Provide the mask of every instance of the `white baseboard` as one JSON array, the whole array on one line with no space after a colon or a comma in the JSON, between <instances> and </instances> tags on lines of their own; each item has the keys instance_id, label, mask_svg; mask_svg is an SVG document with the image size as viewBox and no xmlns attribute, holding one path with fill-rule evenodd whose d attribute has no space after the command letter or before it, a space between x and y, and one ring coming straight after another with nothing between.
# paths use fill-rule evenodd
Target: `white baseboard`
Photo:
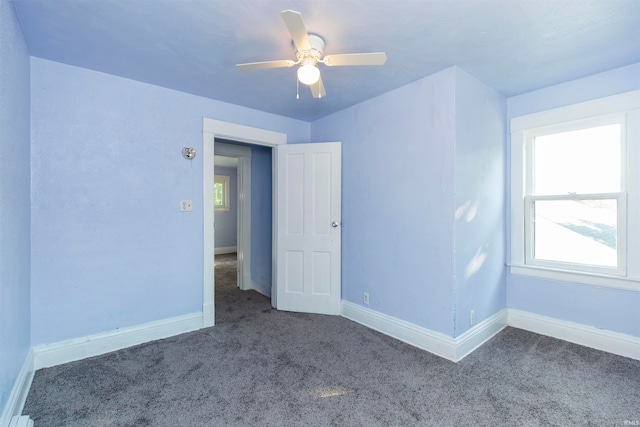
<instances>
[{"instance_id":1,"label":"white baseboard","mask_svg":"<svg viewBox=\"0 0 640 427\"><path fill-rule=\"evenodd\" d=\"M226 247L216 247L214 253L216 255L224 254L235 253L237 252L237 246L230 246Z\"/></svg>"},{"instance_id":2,"label":"white baseboard","mask_svg":"<svg viewBox=\"0 0 640 427\"><path fill-rule=\"evenodd\" d=\"M503 329L506 325L553 337L588 347L635 359L640 361L640 338L514 309L502 310L456 338L402 320L343 300L341 306L342 316L404 342L455 362L461 360ZM0 426L7 425L12 416L21 414L35 370L102 354L139 344L203 328L203 313L193 313L131 327L51 344L36 346L29 351L0 418ZM258 292L258 284L251 282Z\"/></svg>"},{"instance_id":3,"label":"white baseboard","mask_svg":"<svg viewBox=\"0 0 640 427\"><path fill-rule=\"evenodd\" d=\"M430 330L400 319L343 300L341 306L341 315L349 319L382 333L414 346L430 352L449 360L455 360L455 343L452 337Z\"/></svg>"},{"instance_id":4,"label":"white baseboard","mask_svg":"<svg viewBox=\"0 0 640 427\"><path fill-rule=\"evenodd\" d=\"M0 417L0 426L8 426L12 417L21 414L34 376L34 354L31 348L28 352L23 365L15 381L7 402Z\"/></svg>"},{"instance_id":5,"label":"white baseboard","mask_svg":"<svg viewBox=\"0 0 640 427\"><path fill-rule=\"evenodd\" d=\"M577 344L638 360L640 360L640 338L567 321L557 319L515 309L508 309L508 325L517 328L560 339Z\"/></svg>"},{"instance_id":6,"label":"white baseboard","mask_svg":"<svg viewBox=\"0 0 640 427\"><path fill-rule=\"evenodd\" d=\"M342 316L404 342L455 362L459 361L497 333L505 327L507 315L504 310L484 321L455 339L446 335L382 313L343 300L341 310Z\"/></svg>"},{"instance_id":7,"label":"white baseboard","mask_svg":"<svg viewBox=\"0 0 640 427\"><path fill-rule=\"evenodd\" d=\"M456 350L456 362L461 360L465 357L470 354L498 333L507 326L508 314L508 309L503 309L489 318L483 321L454 339Z\"/></svg>"},{"instance_id":8,"label":"white baseboard","mask_svg":"<svg viewBox=\"0 0 640 427\"><path fill-rule=\"evenodd\" d=\"M346 301L342 301L342 315L365 326L442 357L456 362L461 360L507 326L509 326L560 339L577 344L634 359L640 360L640 338L594 327L544 316L514 309L504 309L459 336L454 338Z\"/></svg>"},{"instance_id":9,"label":"white baseboard","mask_svg":"<svg viewBox=\"0 0 640 427\"><path fill-rule=\"evenodd\" d=\"M8 427L33 427L35 423L31 420L29 416L14 416L10 421L8 425Z\"/></svg>"},{"instance_id":10,"label":"white baseboard","mask_svg":"<svg viewBox=\"0 0 640 427\"><path fill-rule=\"evenodd\" d=\"M150 341L164 338L203 328L203 313L194 313L162 320L124 328L108 332L96 334L80 338L67 340L47 345L40 345L33 348L34 360L34 369L38 369L53 366L103 354Z\"/></svg>"}]
</instances>

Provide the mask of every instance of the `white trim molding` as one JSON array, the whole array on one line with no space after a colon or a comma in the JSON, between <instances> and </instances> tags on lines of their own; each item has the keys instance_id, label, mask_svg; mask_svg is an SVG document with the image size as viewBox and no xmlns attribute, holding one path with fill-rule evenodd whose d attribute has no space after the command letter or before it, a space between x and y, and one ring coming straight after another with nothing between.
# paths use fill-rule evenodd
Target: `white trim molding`
<instances>
[{"instance_id":1,"label":"white trim molding","mask_svg":"<svg viewBox=\"0 0 640 427\"><path fill-rule=\"evenodd\" d=\"M15 381L11 392L0 417L0 426L8 426L12 417L17 416L21 414L28 395L29 390L31 386L35 371L34 366L34 352L30 349L27 353L24 363Z\"/></svg>"},{"instance_id":2,"label":"white trim molding","mask_svg":"<svg viewBox=\"0 0 640 427\"><path fill-rule=\"evenodd\" d=\"M544 316L515 309L504 309L455 338L373 310L347 301L342 300L342 316L389 336L457 363L471 353L507 326L525 330L559 339L595 349L630 358L640 360L640 338L594 327Z\"/></svg>"},{"instance_id":3,"label":"white trim molding","mask_svg":"<svg viewBox=\"0 0 640 427\"><path fill-rule=\"evenodd\" d=\"M220 143L215 144L215 138L219 138L256 145L272 147L287 143L287 134L203 117L203 124L203 218L204 226L203 235L203 326L206 327L215 325L215 288L214 284L215 276L214 258L215 254L214 209L213 194L214 170L214 156L215 152L214 145L218 146ZM248 276L250 280L250 263L248 261L246 271L242 279L249 285ZM246 247L250 249L250 237L244 234L241 239L249 243ZM239 168L243 168L244 158L240 159ZM245 199L250 200L250 185L249 193L245 194ZM250 168L250 162L247 161L245 167ZM244 258L238 261L244 265ZM250 175L246 181L250 181ZM239 246L245 246L242 242ZM250 252L246 252L249 257Z\"/></svg>"},{"instance_id":4,"label":"white trim molding","mask_svg":"<svg viewBox=\"0 0 640 427\"><path fill-rule=\"evenodd\" d=\"M508 264L509 271L512 275L525 276L554 281L563 282L608 289L614 288L619 290L635 292L640 292L640 280L631 278L612 276L588 272L570 271L544 267L520 264Z\"/></svg>"},{"instance_id":5,"label":"white trim molding","mask_svg":"<svg viewBox=\"0 0 640 427\"><path fill-rule=\"evenodd\" d=\"M228 254L237 252L237 246L229 246L227 247L219 247L215 248L215 255Z\"/></svg>"},{"instance_id":6,"label":"white trim molding","mask_svg":"<svg viewBox=\"0 0 640 427\"><path fill-rule=\"evenodd\" d=\"M510 129L512 133L522 131L533 128L552 125L592 117L640 108L640 89L570 105L542 111L512 118L510 122Z\"/></svg>"},{"instance_id":7,"label":"white trim molding","mask_svg":"<svg viewBox=\"0 0 640 427\"><path fill-rule=\"evenodd\" d=\"M283 133L227 122L216 120L205 117L203 119L203 132L213 134L217 137L225 139L229 139L235 141L249 143L257 145L274 146L287 143L287 135Z\"/></svg>"},{"instance_id":8,"label":"white trim molding","mask_svg":"<svg viewBox=\"0 0 640 427\"><path fill-rule=\"evenodd\" d=\"M508 309L503 309L481 322L454 339L456 346L457 361L461 360L481 346L490 339L504 329L507 325L508 313Z\"/></svg>"},{"instance_id":9,"label":"white trim molding","mask_svg":"<svg viewBox=\"0 0 640 427\"><path fill-rule=\"evenodd\" d=\"M512 274L585 285L640 292L640 263L632 261L640 258L640 200L640 171L635 166L640 160L640 89L619 94L512 118L510 122L511 174L510 180L511 242L510 258L507 263ZM594 197L617 200L617 265L613 268L603 266L539 259L533 257L532 219L533 201L544 197L533 193L532 162L533 141L536 136L614 123L618 123L621 129L620 140L621 157L623 162L621 169L622 180L619 191L605 194L588 194L589 198ZM553 195L552 199L568 200L571 196ZM587 198L586 194L577 194L576 199Z\"/></svg>"},{"instance_id":10,"label":"white trim molding","mask_svg":"<svg viewBox=\"0 0 640 427\"><path fill-rule=\"evenodd\" d=\"M203 313L194 313L115 330L63 341L51 344L41 345L33 347L34 358L33 363L35 370L84 359L155 340L166 338L203 328Z\"/></svg>"},{"instance_id":11,"label":"white trim molding","mask_svg":"<svg viewBox=\"0 0 640 427\"><path fill-rule=\"evenodd\" d=\"M32 421L29 416L14 416L10 421L8 424L8 427L33 427L34 425L33 419Z\"/></svg>"},{"instance_id":12,"label":"white trim molding","mask_svg":"<svg viewBox=\"0 0 640 427\"><path fill-rule=\"evenodd\" d=\"M500 311L490 318L480 323L457 338L452 337L376 311L344 300L341 305L341 315L349 319L389 336L454 362L458 362L503 329L506 325L507 314L505 310Z\"/></svg>"},{"instance_id":13,"label":"white trim molding","mask_svg":"<svg viewBox=\"0 0 640 427\"><path fill-rule=\"evenodd\" d=\"M456 359L454 338L394 317L358 305L347 301L343 300L341 306L341 315L346 318L389 336L452 361Z\"/></svg>"},{"instance_id":14,"label":"white trim molding","mask_svg":"<svg viewBox=\"0 0 640 427\"><path fill-rule=\"evenodd\" d=\"M563 340L584 346L630 358L640 361L640 338L594 327L553 318L515 309L508 309L508 325L517 328Z\"/></svg>"}]
</instances>

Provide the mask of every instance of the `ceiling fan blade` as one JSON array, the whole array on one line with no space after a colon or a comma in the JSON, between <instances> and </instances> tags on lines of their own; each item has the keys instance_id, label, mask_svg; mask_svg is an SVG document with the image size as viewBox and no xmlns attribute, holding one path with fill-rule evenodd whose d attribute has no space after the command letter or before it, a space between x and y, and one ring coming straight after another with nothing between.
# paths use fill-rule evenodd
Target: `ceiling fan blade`
<instances>
[{"instance_id":1,"label":"ceiling fan blade","mask_svg":"<svg viewBox=\"0 0 640 427\"><path fill-rule=\"evenodd\" d=\"M383 65L387 59L385 52L377 52L375 53L364 53L348 54L328 55L323 58L322 62L328 66L349 66L372 65Z\"/></svg>"},{"instance_id":2,"label":"ceiling fan blade","mask_svg":"<svg viewBox=\"0 0 640 427\"><path fill-rule=\"evenodd\" d=\"M311 45L309 41L308 34L304 23L302 19L302 15L298 12L290 10L281 11L282 18L289 31L295 45L298 50L311 50Z\"/></svg>"},{"instance_id":3,"label":"ceiling fan blade","mask_svg":"<svg viewBox=\"0 0 640 427\"><path fill-rule=\"evenodd\" d=\"M311 91L314 98L322 98L326 96L326 93L321 77L320 77L317 83L314 84L309 86Z\"/></svg>"},{"instance_id":4,"label":"ceiling fan blade","mask_svg":"<svg viewBox=\"0 0 640 427\"><path fill-rule=\"evenodd\" d=\"M277 68L287 67L291 67L297 63L291 60L280 60L276 61L270 61L239 64L236 65L236 69L243 71L264 69Z\"/></svg>"}]
</instances>

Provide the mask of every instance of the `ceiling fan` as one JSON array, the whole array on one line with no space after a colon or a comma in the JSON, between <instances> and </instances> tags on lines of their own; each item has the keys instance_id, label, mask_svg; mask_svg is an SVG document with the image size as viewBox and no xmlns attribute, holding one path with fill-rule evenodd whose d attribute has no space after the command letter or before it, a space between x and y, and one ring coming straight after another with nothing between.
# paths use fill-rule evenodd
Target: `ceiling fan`
<instances>
[{"instance_id":1,"label":"ceiling fan","mask_svg":"<svg viewBox=\"0 0 640 427\"><path fill-rule=\"evenodd\" d=\"M317 63L322 63L327 66L349 66L372 65L381 65L385 63L387 58L385 52L328 55L323 57L324 41L320 36L308 33L304 24L301 13L290 10L281 11L282 18L290 33L296 49L296 55L297 61L289 60L282 60L237 64L235 68L242 71L288 67L292 67L299 64L297 75L299 82L309 86L314 98L323 98L326 94Z\"/></svg>"}]
</instances>

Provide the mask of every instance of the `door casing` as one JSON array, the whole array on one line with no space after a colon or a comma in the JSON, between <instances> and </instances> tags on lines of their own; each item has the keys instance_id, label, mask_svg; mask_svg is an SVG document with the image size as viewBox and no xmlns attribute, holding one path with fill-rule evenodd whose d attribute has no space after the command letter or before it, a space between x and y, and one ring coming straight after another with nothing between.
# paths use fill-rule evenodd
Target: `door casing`
<instances>
[{"instance_id":1,"label":"door casing","mask_svg":"<svg viewBox=\"0 0 640 427\"><path fill-rule=\"evenodd\" d=\"M214 205L213 194L215 138L225 139L257 145L272 147L287 143L287 134L212 119L204 117L203 122L203 221L204 226L203 235L203 327L213 326L215 322L215 271L214 267L215 259ZM245 248L250 248L250 235L244 234L242 244ZM272 296L277 285L274 269L272 275ZM275 197L275 192L272 187L272 197ZM273 221L275 222L276 216L274 211ZM276 205L274 200L273 206L274 210ZM274 166L273 171L277 171Z\"/></svg>"}]
</instances>

